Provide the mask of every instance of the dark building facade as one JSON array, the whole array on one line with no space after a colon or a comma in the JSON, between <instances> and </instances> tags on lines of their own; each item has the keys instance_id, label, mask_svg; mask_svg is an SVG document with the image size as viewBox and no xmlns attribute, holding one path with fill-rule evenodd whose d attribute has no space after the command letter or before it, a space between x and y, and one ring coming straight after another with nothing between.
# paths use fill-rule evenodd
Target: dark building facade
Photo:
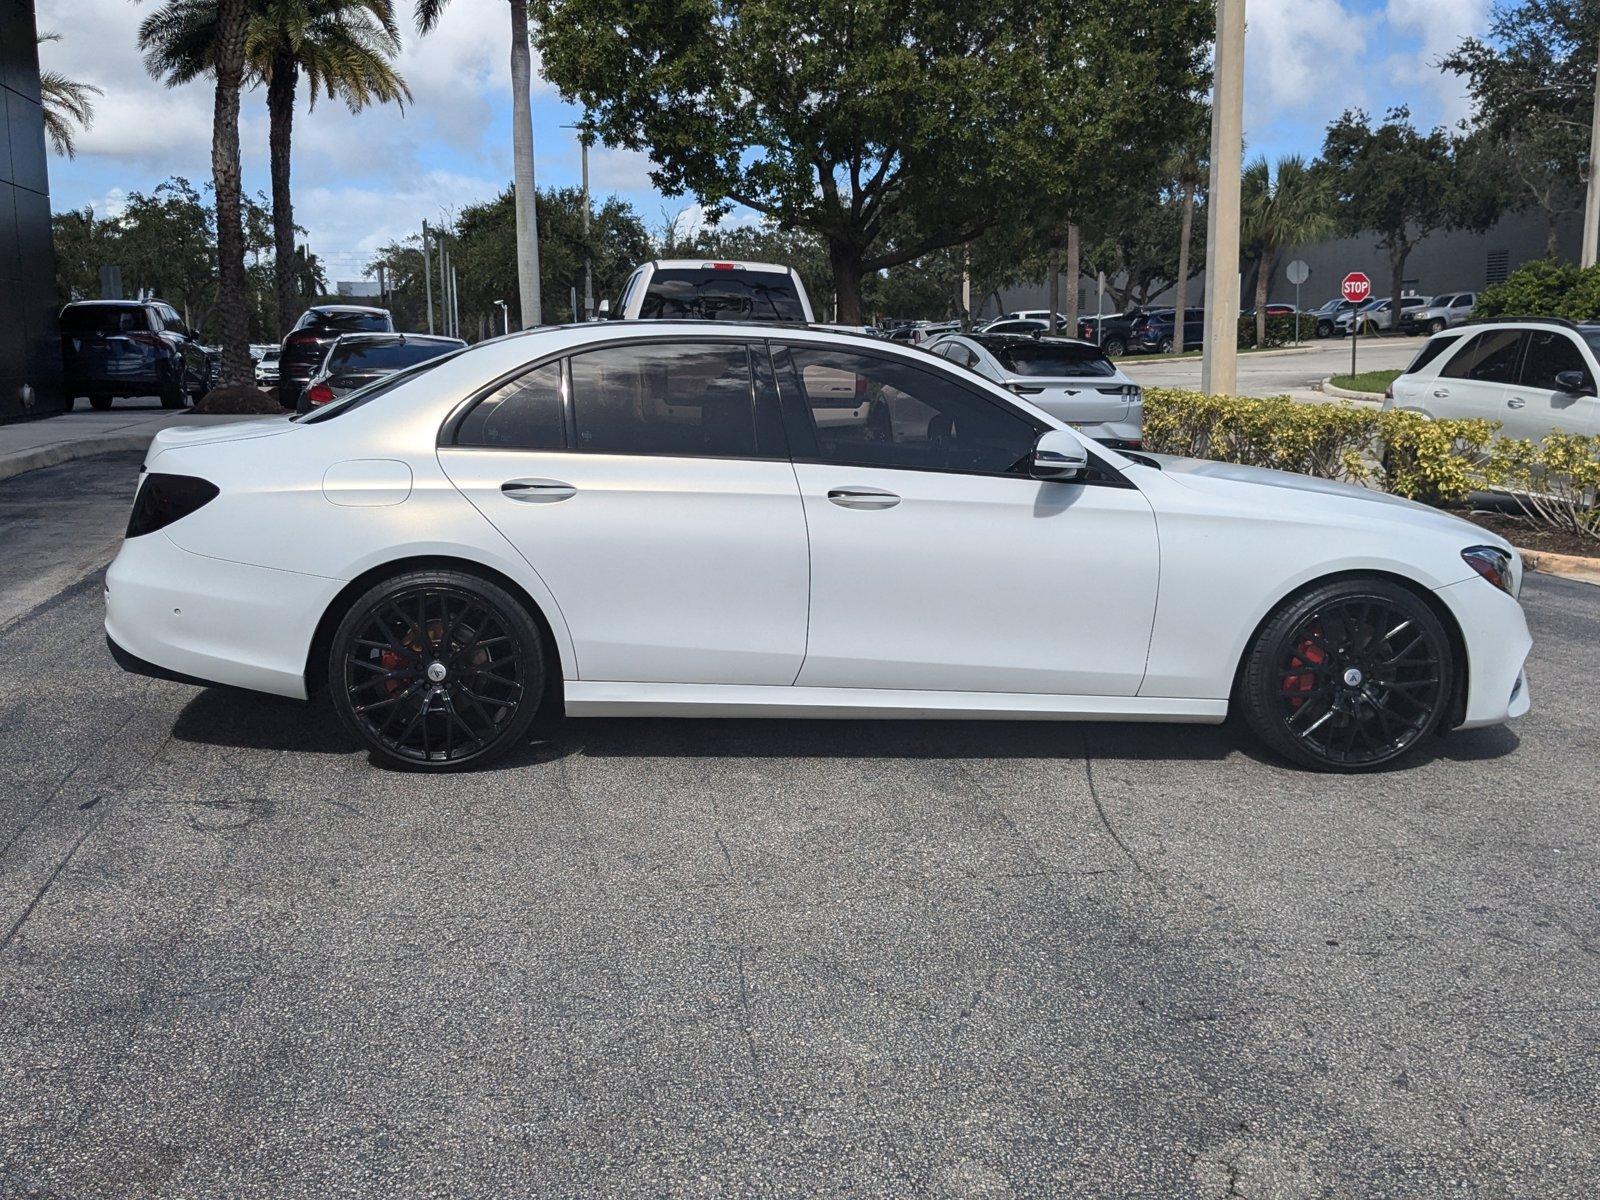
<instances>
[{"instance_id":1,"label":"dark building facade","mask_svg":"<svg viewBox=\"0 0 1600 1200\"><path fill-rule=\"evenodd\" d=\"M44 129L33 0L0 0L0 422L62 410L60 346L56 318L55 273Z\"/></svg>"}]
</instances>

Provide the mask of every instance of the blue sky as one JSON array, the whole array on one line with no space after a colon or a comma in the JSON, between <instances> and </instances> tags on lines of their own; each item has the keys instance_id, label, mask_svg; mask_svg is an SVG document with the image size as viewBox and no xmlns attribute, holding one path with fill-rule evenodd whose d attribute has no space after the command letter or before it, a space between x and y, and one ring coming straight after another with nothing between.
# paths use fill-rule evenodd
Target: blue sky
<instances>
[{"instance_id":1,"label":"blue sky","mask_svg":"<svg viewBox=\"0 0 1600 1200\"><path fill-rule=\"evenodd\" d=\"M354 116L326 100L297 116L295 162L297 218L334 279L358 279L373 249L435 218L497 193L510 178L508 23L505 6L492 0L453 0L434 35L408 39L400 64L416 99L404 114L390 107ZM1453 123L1469 112L1459 82L1432 67L1440 54L1486 27L1490 0L1248 0L1245 125L1249 153L1315 155L1325 125L1350 104L1377 111L1408 103L1420 124ZM129 191L149 189L175 173L202 184L209 176L210 93L204 84L168 90L146 77L134 45L138 21L154 6L122 0L37 0L40 29L63 33L63 40L41 46L43 64L104 88L95 127L81 137L77 160L51 159L52 200L57 210L89 204L105 214ZM662 197L649 185L644 155L596 148L591 154L591 182L596 194L617 193L633 202L650 226L697 219L688 197ZM537 168L540 185L578 183L580 157L570 124L579 115L539 81L534 104ZM247 188L267 191L265 99L258 93L246 96L242 130Z\"/></svg>"}]
</instances>

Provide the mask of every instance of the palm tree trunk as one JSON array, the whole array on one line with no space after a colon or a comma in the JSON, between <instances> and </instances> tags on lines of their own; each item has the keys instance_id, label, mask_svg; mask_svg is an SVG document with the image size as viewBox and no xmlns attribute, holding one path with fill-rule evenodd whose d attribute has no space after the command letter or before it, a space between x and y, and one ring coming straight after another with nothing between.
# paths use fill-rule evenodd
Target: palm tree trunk
<instances>
[{"instance_id":1,"label":"palm tree trunk","mask_svg":"<svg viewBox=\"0 0 1600 1200\"><path fill-rule=\"evenodd\" d=\"M247 19L246 0L219 0L215 69L212 164L216 206L219 294L219 321L222 352L218 384L224 387L253 383L253 370L248 349L247 287L242 220L239 118Z\"/></svg>"},{"instance_id":2,"label":"palm tree trunk","mask_svg":"<svg viewBox=\"0 0 1600 1200\"><path fill-rule=\"evenodd\" d=\"M1194 209L1194 183L1186 182L1183 192L1179 258L1177 272L1173 345L1174 353L1181 354L1185 349L1186 312Z\"/></svg>"},{"instance_id":3,"label":"palm tree trunk","mask_svg":"<svg viewBox=\"0 0 1600 1200\"><path fill-rule=\"evenodd\" d=\"M1275 251L1264 251L1258 265L1258 271L1256 283L1255 320L1256 339L1255 343L1258 348L1265 347L1266 341L1267 304Z\"/></svg>"},{"instance_id":4,"label":"palm tree trunk","mask_svg":"<svg viewBox=\"0 0 1600 1200\"><path fill-rule=\"evenodd\" d=\"M1067 284L1067 293L1065 326L1070 336L1077 337L1080 316L1079 309L1079 282L1081 274L1081 239L1079 225L1070 222L1067 229L1067 258L1065 269Z\"/></svg>"},{"instance_id":5,"label":"palm tree trunk","mask_svg":"<svg viewBox=\"0 0 1600 1200\"><path fill-rule=\"evenodd\" d=\"M516 242L521 324L526 328L542 323L534 162L534 146L531 113L531 64L526 0L510 0L511 22L511 69L513 93L513 129Z\"/></svg>"},{"instance_id":6,"label":"palm tree trunk","mask_svg":"<svg viewBox=\"0 0 1600 1200\"><path fill-rule=\"evenodd\" d=\"M299 67L292 54L280 53L274 57L267 93L275 266L276 302L279 338L286 335L299 315L299 289L295 269L295 233L291 186L291 138Z\"/></svg>"}]
</instances>

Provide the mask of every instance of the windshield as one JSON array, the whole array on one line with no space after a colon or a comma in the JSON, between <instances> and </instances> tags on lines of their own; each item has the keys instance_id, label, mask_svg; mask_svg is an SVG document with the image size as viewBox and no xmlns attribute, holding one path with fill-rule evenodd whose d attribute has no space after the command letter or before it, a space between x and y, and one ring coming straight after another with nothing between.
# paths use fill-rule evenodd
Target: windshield
<instances>
[{"instance_id":1,"label":"windshield","mask_svg":"<svg viewBox=\"0 0 1600 1200\"><path fill-rule=\"evenodd\" d=\"M388 313L373 311L342 311L310 310L301 319L298 328L330 333L386 332L392 329Z\"/></svg>"},{"instance_id":2,"label":"windshield","mask_svg":"<svg viewBox=\"0 0 1600 1200\"><path fill-rule=\"evenodd\" d=\"M332 351L325 369L328 373L348 372L393 371L438 357L460 348L452 343L410 341L340 344Z\"/></svg>"},{"instance_id":3,"label":"windshield","mask_svg":"<svg viewBox=\"0 0 1600 1200\"><path fill-rule=\"evenodd\" d=\"M69 307L63 310L60 317L60 324L63 331L69 333L114 333L149 330L149 325L142 307L134 306L87 305L80 307Z\"/></svg>"},{"instance_id":4,"label":"windshield","mask_svg":"<svg viewBox=\"0 0 1600 1200\"><path fill-rule=\"evenodd\" d=\"M1596 355L1600 357L1600 326L1594 325L1584 325L1578 327L1578 331L1586 343Z\"/></svg>"},{"instance_id":5,"label":"windshield","mask_svg":"<svg viewBox=\"0 0 1600 1200\"><path fill-rule=\"evenodd\" d=\"M703 268L673 268L657 270L651 277L641 304L640 317L644 319L692 318L727 321L775 321L803 323L806 319L794 281L787 273Z\"/></svg>"},{"instance_id":6,"label":"windshield","mask_svg":"<svg viewBox=\"0 0 1600 1200\"><path fill-rule=\"evenodd\" d=\"M1035 377L1109 377L1115 374L1115 367L1098 348L1072 343L1053 343L1042 340L1030 339L997 343L983 343L1005 370L1017 375Z\"/></svg>"},{"instance_id":7,"label":"windshield","mask_svg":"<svg viewBox=\"0 0 1600 1200\"><path fill-rule=\"evenodd\" d=\"M466 347L461 347L381 378L307 414L301 414L291 419L299 423L310 424L332 419L387 394L396 388L463 351Z\"/></svg>"}]
</instances>

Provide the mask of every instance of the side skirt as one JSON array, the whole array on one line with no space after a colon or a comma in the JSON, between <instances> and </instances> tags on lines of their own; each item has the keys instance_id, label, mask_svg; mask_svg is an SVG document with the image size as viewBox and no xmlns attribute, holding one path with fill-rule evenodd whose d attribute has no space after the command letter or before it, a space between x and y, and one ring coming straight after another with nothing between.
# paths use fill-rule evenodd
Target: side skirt
<instances>
[{"instance_id":1,"label":"side skirt","mask_svg":"<svg viewBox=\"0 0 1600 1200\"><path fill-rule=\"evenodd\" d=\"M565 710L569 716L653 716L775 718L990 719L1022 719L1220 723L1227 717L1227 701L1205 699L892 690L775 686L645 683L568 680L565 684Z\"/></svg>"}]
</instances>

